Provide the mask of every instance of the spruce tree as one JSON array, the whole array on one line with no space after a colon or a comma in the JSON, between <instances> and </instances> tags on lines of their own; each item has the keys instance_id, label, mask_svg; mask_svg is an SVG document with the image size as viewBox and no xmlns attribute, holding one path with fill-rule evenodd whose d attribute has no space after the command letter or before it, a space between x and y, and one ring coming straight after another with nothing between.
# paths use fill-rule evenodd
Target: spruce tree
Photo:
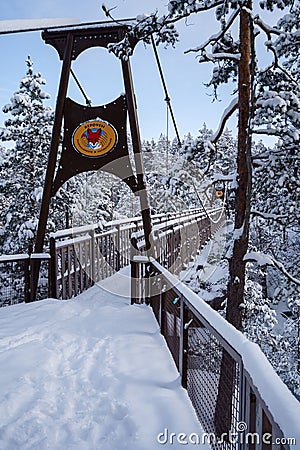
<instances>
[{"instance_id":1,"label":"spruce tree","mask_svg":"<svg viewBox=\"0 0 300 450\"><path fill-rule=\"evenodd\" d=\"M44 105L44 101L49 99L49 95L43 91L45 81L39 72L34 73L32 60L28 57L26 61L27 69L26 75L21 79L19 88L12 96L9 103L3 107L3 112L11 116L4 122L4 128L0 129L0 141L9 143L5 149L2 164L0 168L1 176L0 191L6 202L0 212L1 233L0 238L0 252L8 254L26 252L29 246L34 241L38 218L41 195L43 187L44 175L52 129L53 113L51 107Z\"/></svg>"}]
</instances>

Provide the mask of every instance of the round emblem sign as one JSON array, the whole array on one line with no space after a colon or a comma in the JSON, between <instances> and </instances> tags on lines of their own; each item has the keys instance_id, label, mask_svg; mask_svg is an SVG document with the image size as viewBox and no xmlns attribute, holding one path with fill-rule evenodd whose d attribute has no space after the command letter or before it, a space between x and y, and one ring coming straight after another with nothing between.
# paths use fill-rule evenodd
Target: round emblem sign
<instances>
[{"instance_id":1,"label":"round emblem sign","mask_svg":"<svg viewBox=\"0 0 300 450\"><path fill-rule=\"evenodd\" d=\"M82 154L89 157L99 157L109 152L116 146L118 138L116 130L112 125L105 121L98 119L84 122L77 127L73 133L72 138L72 144L75 149Z\"/></svg>"}]
</instances>

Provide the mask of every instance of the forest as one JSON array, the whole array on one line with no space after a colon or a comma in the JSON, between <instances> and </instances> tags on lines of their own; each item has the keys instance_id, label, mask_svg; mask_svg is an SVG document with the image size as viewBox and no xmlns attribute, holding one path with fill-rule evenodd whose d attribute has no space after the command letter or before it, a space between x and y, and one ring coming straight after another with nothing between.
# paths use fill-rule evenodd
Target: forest
<instances>
[{"instance_id":1,"label":"forest","mask_svg":"<svg viewBox=\"0 0 300 450\"><path fill-rule=\"evenodd\" d=\"M198 136L185 135L179 143L163 135L158 140L144 141L142 145L147 185L152 214L202 206L207 188L212 185L224 191L227 216L225 249L217 262L213 278L203 280L200 266L196 264L185 282L254 342L258 343L282 379L296 396L300 397L300 275L299 204L300 182L299 136L300 114L299 69L299 3L288 0L262 0L258 7L263 10L279 9L282 13L275 28L268 26L254 10L251 2L222 1L170 0L168 14L159 18L156 12L149 16L138 16L122 43L111 45L110 50L121 58L128 58L139 40L147 44L153 34L156 45L175 45L180 38L176 30L176 23L203 11L214 10L221 30L190 51L197 53L199 63L212 63L212 75L207 85L217 100L222 84L233 83L234 98L221 117L218 131L209 130L206 124L199 124ZM55 111L47 103L49 96L44 90L46 80L34 67L39 65L28 57L26 61L25 73L7 105L2 105L7 118L0 130L0 254L25 253L34 244ZM124 183L104 173L79 174L62 186L52 201L47 233L81 224L98 223L99 227L114 218L130 217L138 214L138 203ZM266 47L274 57L271 65L261 67L256 47L256 37L264 33ZM238 132L236 136L227 126L227 119L238 111ZM273 136L274 144L266 144L263 136ZM5 286L5 274L1 273L1 286ZM105 14L113 19L111 11L104 7ZM238 29L237 37L231 28L234 23ZM128 134L128 145L131 149L131 138Z\"/></svg>"}]
</instances>

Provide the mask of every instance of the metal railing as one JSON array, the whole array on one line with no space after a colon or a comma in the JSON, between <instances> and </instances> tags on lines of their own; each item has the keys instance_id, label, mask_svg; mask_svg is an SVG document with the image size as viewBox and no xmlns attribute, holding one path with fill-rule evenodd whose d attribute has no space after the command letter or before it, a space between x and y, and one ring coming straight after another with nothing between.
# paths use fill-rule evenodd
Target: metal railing
<instances>
[{"instance_id":1,"label":"metal railing","mask_svg":"<svg viewBox=\"0 0 300 450\"><path fill-rule=\"evenodd\" d=\"M36 299L39 300L49 297L49 290L50 254L33 254L25 254L3 255L0 256L0 307L7 306L19 303L25 302L27 303L33 300L31 295L32 289L32 272L35 264L40 264L41 267Z\"/></svg>"},{"instance_id":2,"label":"metal railing","mask_svg":"<svg viewBox=\"0 0 300 450\"><path fill-rule=\"evenodd\" d=\"M299 419L300 415L300 405L277 375L258 346L252 343L193 292L153 258L134 256L132 263L139 287L138 291L133 288L132 303L136 302L150 304L181 377L182 385L186 388L199 420L205 432L207 440L214 450L264 450L271 449L282 450L298 448L300 441Z\"/></svg>"},{"instance_id":3,"label":"metal railing","mask_svg":"<svg viewBox=\"0 0 300 450\"><path fill-rule=\"evenodd\" d=\"M144 255L144 236L141 216L108 222L103 230L98 230L96 224L57 231L50 235L50 254L36 255L4 255L0 257L0 267L3 273L1 286L2 304L7 305L22 301L32 301L31 294L31 275L35 260L37 266L41 263L39 287L36 299L45 298L49 296L53 298L68 299L74 297L90 287L95 283L110 276L115 272L128 265L133 254ZM220 227L221 221L216 224L209 220L205 212L201 209L193 209L171 214L160 214L152 217L154 246L150 251L156 255L156 259L175 273L179 273L216 230ZM219 214L220 209L211 209L210 213L212 218Z\"/></svg>"},{"instance_id":4,"label":"metal railing","mask_svg":"<svg viewBox=\"0 0 300 450\"><path fill-rule=\"evenodd\" d=\"M99 231L96 224L59 231L50 235L51 275L51 297L65 299L72 298L90 287L96 282L110 276L116 271L130 264L133 250L143 254L144 233L141 217L134 217L128 219L112 221L106 224L104 230ZM160 261L168 259L170 264L174 262L176 270L189 260L192 253L195 249L193 241L202 242L210 237L211 231L205 214L202 209L195 209L167 215L163 214L152 216L153 231L157 245L155 250ZM180 245L183 238L185 242L185 246ZM212 214L217 214L217 210L212 210Z\"/></svg>"},{"instance_id":5,"label":"metal railing","mask_svg":"<svg viewBox=\"0 0 300 450\"><path fill-rule=\"evenodd\" d=\"M194 212L181 218L170 219L153 227L153 249L146 251L143 236L143 230L133 233L131 239L133 243L131 250L131 303L138 303L142 286L139 279L152 275L145 272L145 266L133 262L140 257L151 256L172 273L177 275L183 270L187 269L188 265L196 256L217 231L225 226L226 220L225 214L220 215L221 209L214 209L210 211L210 219L203 210ZM219 218L219 220L214 220L214 218Z\"/></svg>"}]
</instances>

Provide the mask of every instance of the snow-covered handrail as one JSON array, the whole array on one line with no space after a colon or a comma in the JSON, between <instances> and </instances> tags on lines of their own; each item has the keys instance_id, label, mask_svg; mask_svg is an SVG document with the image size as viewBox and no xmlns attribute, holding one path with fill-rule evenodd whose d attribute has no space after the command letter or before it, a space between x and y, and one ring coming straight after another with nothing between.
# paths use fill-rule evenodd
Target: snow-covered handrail
<instances>
[{"instance_id":1,"label":"snow-covered handrail","mask_svg":"<svg viewBox=\"0 0 300 450\"><path fill-rule=\"evenodd\" d=\"M216 311L160 264L151 257L142 259L134 259L133 264L150 266L151 279L143 277L144 270L134 270L141 285L139 302L150 303L181 375L182 383L187 390L204 430L218 436L229 431L235 436L235 443L239 442L239 449L247 450L249 443L255 443L255 448L260 448L258 443L273 444L282 449L293 449L300 441L299 419L300 415L300 404L277 374L258 345L251 342L239 331L229 323Z\"/></svg>"},{"instance_id":2,"label":"snow-covered handrail","mask_svg":"<svg viewBox=\"0 0 300 450\"><path fill-rule=\"evenodd\" d=\"M125 219L115 220L102 224L102 229L96 224L86 225L58 231L50 235L51 271L51 297L64 299L74 297L94 283L113 274L117 270L129 264L132 250L132 242L136 242L136 248L143 253L145 245L142 217L138 216ZM192 252L196 247L191 244L197 239L194 235L201 235L201 240L207 240L210 234L206 215L202 208L193 208L176 213L162 214L152 216L153 230L153 239L160 253L160 260L164 259L168 265L171 261L175 261L174 255L177 251L181 240L177 235L179 231L183 233L181 237L188 242L189 251L181 252L181 266L189 261ZM212 214L218 213L218 208L210 208ZM199 232L198 227L201 222L203 231ZM187 233L185 228L192 230Z\"/></svg>"},{"instance_id":3,"label":"snow-covered handrail","mask_svg":"<svg viewBox=\"0 0 300 450\"><path fill-rule=\"evenodd\" d=\"M10 305L17 303L21 303L25 301L27 303L33 301L31 288L32 282L32 274L37 264L44 263L44 269L43 276L44 277L40 277L38 288L38 299L46 298L49 297L49 288L48 283L44 284L41 279L49 276L51 260L51 255L48 253L22 253L20 254L8 254L0 255L0 270L4 270L5 277L2 279L0 303L0 307ZM18 273L17 284L15 277L16 269Z\"/></svg>"},{"instance_id":4,"label":"snow-covered handrail","mask_svg":"<svg viewBox=\"0 0 300 450\"><path fill-rule=\"evenodd\" d=\"M55 231L57 232L50 233L50 238L59 239L66 237L78 235L76 234L83 234L91 231L96 229L98 225L94 224L90 224L88 225L81 226Z\"/></svg>"}]
</instances>

